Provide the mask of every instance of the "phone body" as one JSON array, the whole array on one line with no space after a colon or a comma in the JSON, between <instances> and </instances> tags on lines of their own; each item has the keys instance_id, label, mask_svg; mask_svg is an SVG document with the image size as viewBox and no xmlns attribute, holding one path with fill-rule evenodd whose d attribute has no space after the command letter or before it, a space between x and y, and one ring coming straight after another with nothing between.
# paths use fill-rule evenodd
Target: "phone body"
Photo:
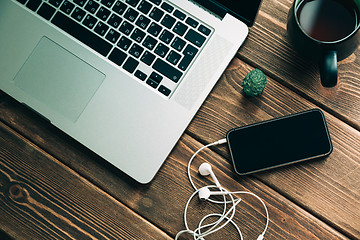
<instances>
[{"instance_id":1,"label":"phone body","mask_svg":"<svg viewBox=\"0 0 360 240\"><path fill-rule=\"evenodd\" d=\"M327 156L331 153L333 148L328 129L324 115L320 109L312 109L307 111L287 116L266 121L230 130L227 134L227 140L234 168L237 174L243 175L303 161Z\"/></svg>"}]
</instances>

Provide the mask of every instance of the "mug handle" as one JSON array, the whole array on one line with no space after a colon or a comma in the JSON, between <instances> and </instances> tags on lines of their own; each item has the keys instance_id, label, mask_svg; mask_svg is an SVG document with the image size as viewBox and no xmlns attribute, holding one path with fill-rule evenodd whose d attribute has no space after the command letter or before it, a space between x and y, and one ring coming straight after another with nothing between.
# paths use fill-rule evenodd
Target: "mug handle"
<instances>
[{"instance_id":1,"label":"mug handle","mask_svg":"<svg viewBox=\"0 0 360 240\"><path fill-rule=\"evenodd\" d=\"M335 51L327 51L323 53L323 54L319 64L320 70L320 74L321 82L322 86L327 87L332 87L336 86L337 82L338 75L337 66L337 52Z\"/></svg>"}]
</instances>

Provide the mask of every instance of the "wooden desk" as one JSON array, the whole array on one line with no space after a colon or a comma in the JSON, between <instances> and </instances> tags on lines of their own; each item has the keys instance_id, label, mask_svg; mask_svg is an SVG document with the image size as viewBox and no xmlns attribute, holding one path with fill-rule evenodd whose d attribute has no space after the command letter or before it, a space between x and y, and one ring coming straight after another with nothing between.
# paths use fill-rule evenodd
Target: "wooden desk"
<instances>
[{"instance_id":1,"label":"wooden desk","mask_svg":"<svg viewBox=\"0 0 360 240\"><path fill-rule=\"evenodd\" d=\"M194 162L192 174L199 185L212 184L211 179L197 175L197 166L204 161L211 163L222 185L230 190L247 190L259 195L267 204L270 214L270 225L264 239L360 239L360 49L339 64L339 84L333 89L321 88L317 67L296 54L286 39L286 17L292 1L288 0L264 0L255 25L250 30L249 37L225 72L153 181L147 185L137 184L119 171L108 166L106 162L21 106L5 94L0 92L0 219L1 239L93 239L172 239L178 231L184 229L183 214L185 204L192 192L186 173L186 165L193 152L205 144L221 139L229 129L317 107L321 108L325 113L334 147L333 153L326 159L298 164L245 177L239 177L233 173L227 148L220 146L204 151ZM245 239L256 239L263 229L265 223L264 212L260 203L252 197L244 197L238 208L235 221L242 231ZM241 83L246 74L254 68L262 69L268 77L267 87L261 96L249 99L243 95ZM194 203L189 218L192 224L196 223L200 215L208 211L208 205ZM233 227L226 227L222 232L205 239L239 239L233 236Z\"/></svg>"}]
</instances>

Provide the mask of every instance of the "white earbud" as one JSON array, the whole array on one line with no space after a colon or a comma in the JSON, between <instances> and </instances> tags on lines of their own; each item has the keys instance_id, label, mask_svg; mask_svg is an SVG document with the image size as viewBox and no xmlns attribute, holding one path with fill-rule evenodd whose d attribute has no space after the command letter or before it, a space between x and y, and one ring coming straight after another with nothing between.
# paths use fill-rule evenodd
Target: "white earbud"
<instances>
[{"instance_id":1,"label":"white earbud","mask_svg":"<svg viewBox=\"0 0 360 240\"><path fill-rule=\"evenodd\" d=\"M208 163L202 163L199 168L199 172L202 176L206 176L210 175L214 182L217 187L221 188L221 186L218 180L212 170L212 168L210 164Z\"/></svg>"},{"instance_id":2,"label":"white earbud","mask_svg":"<svg viewBox=\"0 0 360 240\"><path fill-rule=\"evenodd\" d=\"M204 201L208 200L211 195L211 194L210 190L206 187L202 187L204 188L199 189L198 195L199 193L199 199L203 201Z\"/></svg>"},{"instance_id":3,"label":"white earbud","mask_svg":"<svg viewBox=\"0 0 360 240\"><path fill-rule=\"evenodd\" d=\"M203 201L209 200L210 196L215 195L224 195L229 194L228 192L210 191L208 187L201 187L203 188L199 189L199 199Z\"/></svg>"},{"instance_id":4,"label":"white earbud","mask_svg":"<svg viewBox=\"0 0 360 240\"><path fill-rule=\"evenodd\" d=\"M189 161L187 168L187 173L192 187L196 190L190 197L185 206L184 221L186 229L177 233L175 240L177 240L179 236L185 233L193 235L194 239L203 240L203 238L220 230L227 224L232 224L237 231L241 239L243 239L241 231L233 219L236 211L236 207L242 200L233 194L247 194L255 197L263 204L266 214L266 224L263 232L258 236L257 240L263 240L264 236L269 224L269 214L266 206L262 199L253 193L244 191L230 192L221 186L218 180L215 176L209 163L204 163L199 166L199 173L203 176L210 175L216 185L212 185L198 189L195 185L190 174L191 164L197 154L206 148L216 145L226 143L226 138L204 146L195 152ZM189 205L193 198L197 196L203 201L207 200L211 203L222 204L224 207L223 213L214 213L207 215L201 219L196 229L192 230L188 227L187 216ZM204 225L205 220L210 217L214 217L214 216L219 218L210 224ZM225 199L221 200L210 199L211 195L223 195ZM214 188L221 191L209 191Z\"/></svg>"}]
</instances>

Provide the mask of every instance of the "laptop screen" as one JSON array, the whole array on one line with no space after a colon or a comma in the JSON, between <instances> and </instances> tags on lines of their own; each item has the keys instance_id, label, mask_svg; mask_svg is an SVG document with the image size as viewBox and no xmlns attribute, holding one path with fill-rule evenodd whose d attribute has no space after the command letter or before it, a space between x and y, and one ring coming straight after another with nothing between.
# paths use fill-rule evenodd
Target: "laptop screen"
<instances>
[{"instance_id":1,"label":"laptop screen","mask_svg":"<svg viewBox=\"0 0 360 240\"><path fill-rule=\"evenodd\" d=\"M228 9L228 12L238 17L245 22L248 26L252 26L254 22L259 8L261 3L261 0L216 0L214 1L224 6Z\"/></svg>"},{"instance_id":2,"label":"laptop screen","mask_svg":"<svg viewBox=\"0 0 360 240\"><path fill-rule=\"evenodd\" d=\"M250 27L253 25L258 11L262 0L192 0L202 5L206 8L222 17L224 17L226 13L229 13L242 21Z\"/></svg>"}]
</instances>

